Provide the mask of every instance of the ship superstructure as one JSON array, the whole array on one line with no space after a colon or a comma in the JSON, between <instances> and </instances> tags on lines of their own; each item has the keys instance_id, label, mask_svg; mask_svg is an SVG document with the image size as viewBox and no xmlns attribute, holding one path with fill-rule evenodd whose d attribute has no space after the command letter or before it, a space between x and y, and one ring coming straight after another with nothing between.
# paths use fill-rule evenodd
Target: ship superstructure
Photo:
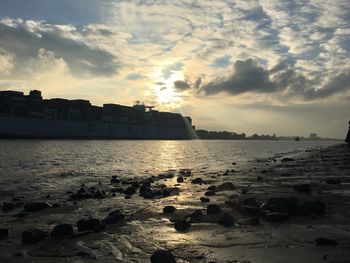
<instances>
[{"instance_id":1,"label":"ship superstructure","mask_svg":"<svg viewBox=\"0 0 350 263\"><path fill-rule=\"evenodd\" d=\"M116 104L104 104L102 107L91 105L90 101L81 99L71 100L58 98L50 99L43 99L40 91L36 90L31 90L28 96L18 91L0 91L0 137L5 138L56 138L79 139L190 139L193 133L192 121L190 117L183 117L180 113L162 112L155 110L153 106L146 106L138 101L134 106L127 106Z\"/></svg>"}]
</instances>

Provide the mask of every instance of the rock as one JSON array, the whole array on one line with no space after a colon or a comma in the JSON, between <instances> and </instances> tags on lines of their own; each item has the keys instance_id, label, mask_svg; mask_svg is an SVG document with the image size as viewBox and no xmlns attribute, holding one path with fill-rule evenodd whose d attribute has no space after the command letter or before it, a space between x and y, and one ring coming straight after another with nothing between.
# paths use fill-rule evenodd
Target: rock
<instances>
[{"instance_id":1,"label":"rock","mask_svg":"<svg viewBox=\"0 0 350 263\"><path fill-rule=\"evenodd\" d=\"M77 223L78 230L79 232L84 231L90 230L98 232L99 231L105 228L104 227L103 223L102 225L99 219L89 218L86 219L80 219Z\"/></svg>"},{"instance_id":2,"label":"rock","mask_svg":"<svg viewBox=\"0 0 350 263\"><path fill-rule=\"evenodd\" d=\"M0 238L3 238L8 237L9 233L9 229L7 228L0 228Z\"/></svg>"},{"instance_id":3,"label":"rock","mask_svg":"<svg viewBox=\"0 0 350 263\"><path fill-rule=\"evenodd\" d=\"M311 188L309 184L295 184L297 185L293 185L293 189L298 192L306 193L310 193L311 192Z\"/></svg>"},{"instance_id":4,"label":"rock","mask_svg":"<svg viewBox=\"0 0 350 263\"><path fill-rule=\"evenodd\" d=\"M341 180L340 179L332 178L328 178L326 181L327 184L341 184Z\"/></svg>"},{"instance_id":5,"label":"rock","mask_svg":"<svg viewBox=\"0 0 350 263\"><path fill-rule=\"evenodd\" d=\"M27 229L29 230L25 230L22 234L22 244L33 244L37 243L43 239L48 236L48 233L39 229Z\"/></svg>"},{"instance_id":6,"label":"rock","mask_svg":"<svg viewBox=\"0 0 350 263\"><path fill-rule=\"evenodd\" d=\"M121 220L125 217L123 213L118 210L114 210L116 211L111 212L107 217L102 220L102 223L105 224L112 224L116 223Z\"/></svg>"},{"instance_id":7,"label":"rock","mask_svg":"<svg viewBox=\"0 0 350 263\"><path fill-rule=\"evenodd\" d=\"M205 196L212 196L216 194L216 192L212 190L207 191L205 192Z\"/></svg>"},{"instance_id":8,"label":"rock","mask_svg":"<svg viewBox=\"0 0 350 263\"><path fill-rule=\"evenodd\" d=\"M151 263L176 263L175 257L174 256L171 252L164 250L158 250L151 255L150 259Z\"/></svg>"},{"instance_id":9,"label":"rock","mask_svg":"<svg viewBox=\"0 0 350 263\"><path fill-rule=\"evenodd\" d=\"M257 202L255 197L248 197L250 198L246 198L240 201L241 205L247 205L257 207L259 207L259 204Z\"/></svg>"},{"instance_id":10,"label":"rock","mask_svg":"<svg viewBox=\"0 0 350 263\"><path fill-rule=\"evenodd\" d=\"M273 213L269 213L265 214L264 218L268 221L275 222L281 222L285 221L289 219L289 217L288 213L278 212L271 212Z\"/></svg>"},{"instance_id":11,"label":"rock","mask_svg":"<svg viewBox=\"0 0 350 263\"><path fill-rule=\"evenodd\" d=\"M257 178L257 181L262 181L264 179L260 176L257 176L256 180Z\"/></svg>"},{"instance_id":12,"label":"rock","mask_svg":"<svg viewBox=\"0 0 350 263\"><path fill-rule=\"evenodd\" d=\"M111 181L110 179L111 184L117 184L121 182L121 180L116 177L118 176L112 176Z\"/></svg>"},{"instance_id":13,"label":"rock","mask_svg":"<svg viewBox=\"0 0 350 263\"><path fill-rule=\"evenodd\" d=\"M73 228L74 227L70 224L60 224L55 226L51 233L51 237L56 238L66 237L72 235L74 231Z\"/></svg>"},{"instance_id":14,"label":"rock","mask_svg":"<svg viewBox=\"0 0 350 263\"><path fill-rule=\"evenodd\" d=\"M210 202L210 199L205 197L201 197L200 200L203 204L204 203Z\"/></svg>"},{"instance_id":15,"label":"rock","mask_svg":"<svg viewBox=\"0 0 350 263\"><path fill-rule=\"evenodd\" d=\"M177 179L177 182L180 183L184 182L184 177L183 176L179 176Z\"/></svg>"},{"instance_id":16,"label":"rock","mask_svg":"<svg viewBox=\"0 0 350 263\"><path fill-rule=\"evenodd\" d=\"M133 183L132 181L131 187L135 189L138 189L140 186L139 182L135 181Z\"/></svg>"},{"instance_id":17,"label":"rock","mask_svg":"<svg viewBox=\"0 0 350 263\"><path fill-rule=\"evenodd\" d=\"M233 190L235 189L235 185L234 187L233 183L229 182L224 182L226 183L223 183L217 187L219 191L222 191Z\"/></svg>"},{"instance_id":18,"label":"rock","mask_svg":"<svg viewBox=\"0 0 350 263\"><path fill-rule=\"evenodd\" d=\"M313 214L315 215L319 215L320 216L325 214L325 203L321 201L305 201L307 202L303 202L298 209L298 214L302 216L309 216Z\"/></svg>"},{"instance_id":19,"label":"rock","mask_svg":"<svg viewBox=\"0 0 350 263\"><path fill-rule=\"evenodd\" d=\"M232 165L236 165L237 163L236 162L232 162Z\"/></svg>"},{"instance_id":20,"label":"rock","mask_svg":"<svg viewBox=\"0 0 350 263\"><path fill-rule=\"evenodd\" d=\"M210 215L220 214L221 213L221 209L218 205L212 204L211 204L207 206L207 214Z\"/></svg>"},{"instance_id":21,"label":"rock","mask_svg":"<svg viewBox=\"0 0 350 263\"><path fill-rule=\"evenodd\" d=\"M267 202L263 203L260 208L262 214L274 213L275 212L280 213L295 214L297 213L301 203L298 198L294 197L290 197L286 198L282 197L274 197L269 199L268 198Z\"/></svg>"},{"instance_id":22,"label":"rock","mask_svg":"<svg viewBox=\"0 0 350 263\"><path fill-rule=\"evenodd\" d=\"M237 223L240 225L249 225L254 226L259 224L260 222L260 217L258 216L252 216L254 217L246 218L245 218L237 220Z\"/></svg>"},{"instance_id":23,"label":"rock","mask_svg":"<svg viewBox=\"0 0 350 263\"><path fill-rule=\"evenodd\" d=\"M202 216L203 214L201 210L199 209L196 210L189 215L190 218L192 219L196 219Z\"/></svg>"},{"instance_id":24,"label":"rock","mask_svg":"<svg viewBox=\"0 0 350 263\"><path fill-rule=\"evenodd\" d=\"M184 231L188 230L191 226L191 224L185 220L179 220L174 223L174 228L178 231Z\"/></svg>"},{"instance_id":25,"label":"rock","mask_svg":"<svg viewBox=\"0 0 350 263\"><path fill-rule=\"evenodd\" d=\"M167 187L161 190L161 195L164 197L166 197L178 194L179 192L179 188L177 187Z\"/></svg>"},{"instance_id":26,"label":"rock","mask_svg":"<svg viewBox=\"0 0 350 263\"><path fill-rule=\"evenodd\" d=\"M319 239L318 237L315 241L318 246L334 246L338 245L338 242L335 240L330 239L321 237Z\"/></svg>"},{"instance_id":27,"label":"rock","mask_svg":"<svg viewBox=\"0 0 350 263\"><path fill-rule=\"evenodd\" d=\"M217 186L213 185L211 187L210 185L207 189L207 190L212 191L217 191Z\"/></svg>"},{"instance_id":28,"label":"rock","mask_svg":"<svg viewBox=\"0 0 350 263\"><path fill-rule=\"evenodd\" d=\"M124 194L130 196L136 193L135 189L132 187L128 187L124 192Z\"/></svg>"},{"instance_id":29,"label":"rock","mask_svg":"<svg viewBox=\"0 0 350 263\"><path fill-rule=\"evenodd\" d=\"M52 208L52 205L50 203L46 202L29 202L24 205L24 211L27 212L34 212L43 210L48 208Z\"/></svg>"},{"instance_id":30,"label":"rock","mask_svg":"<svg viewBox=\"0 0 350 263\"><path fill-rule=\"evenodd\" d=\"M101 189L99 189L94 192L94 197L97 198L105 198L106 197L106 193Z\"/></svg>"},{"instance_id":31,"label":"rock","mask_svg":"<svg viewBox=\"0 0 350 263\"><path fill-rule=\"evenodd\" d=\"M1 207L1 210L5 212L11 211L11 210L15 209L16 205L12 203L6 202L4 202Z\"/></svg>"},{"instance_id":32,"label":"rock","mask_svg":"<svg viewBox=\"0 0 350 263\"><path fill-rule=\"evenodd\" d=\"M202 178L196 178L192 180L191 183L194 184L203 184L203 182L204 182Z\"/></svg>"},{"instance_id":33,"label":"rock","mask_svg":"<svg viewBox=\"0 0 350 263\"><path fill-rule=\"evenodd\" d=\"M191 176L191 170L189 169L181 169L179 172L180 174L186 177L187 177Z\"/></svg>"},{"instance_id":34,"label":"rock","mask_svg":"<svg viewBox=\"0 0 350 263\"><path fill-rule=\"evenodd\" d=\"M295 160L292 158L283 158L282 157L281 162L290 162Z\"/></svg>"},{"instance_id":35,"label":"rock","mask_svg":"<svg viewBox=\"0 0 350 263\"><path fill-rule=\"evenodd\" d=\"M120 187L115 187L117 188L112 188L111 191L113 193L123 193L124 191L124 189Z\"/></svg>"},{"instance_id":36,"label":"rock","mask_svg":"<svg viewBox=\"0 0 350 263\"><path fill-rule=\"evenodd\" d=\"M226 214L222 216L219 221L219 224L225 227L232 227L234 224L234 218L231 216L227 214Z\"/></svg>"},{"instance_id":37,"label":"rock","mask_svg":"<svg viewBox=\"0 0 350 263\"><path fill-rule=\"evenodd\" d=\"M163 209L163 213L165 214L174 213L176 210L177 209L173 206L165 206Z\"/></svg>"}]
</instances>

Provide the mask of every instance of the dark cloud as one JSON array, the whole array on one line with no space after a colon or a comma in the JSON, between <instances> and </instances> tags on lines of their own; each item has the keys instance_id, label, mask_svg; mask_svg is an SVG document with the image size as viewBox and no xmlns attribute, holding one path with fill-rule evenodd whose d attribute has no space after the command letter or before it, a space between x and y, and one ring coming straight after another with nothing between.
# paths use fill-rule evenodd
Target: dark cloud
<instances>
[{"instance_id":1,"label":"dark cloud","mask_svg":"<svg viewBox=\"0 0 350 263\"><path fill-rule=\"evenodd\" d=\"M146 77L138 73L132 73L130 74L125 78L128 80L138 80L143 79Z\"/></svg>"},{"instance_id":2,"label":"dark cloud","mask_svg":"<svg viewBox=\"0 0 350 263\"><path fill-rule=\"evenodd\" d=\"M186 81L182 80L178 80L174 82L174 86L176 90L183 91L191 88L191 85Z\"/></svg>"},{"instance_id":3,"label":"dark cloud","mask_svg":"<svg viewBox=\"0 0 350 263\"><path fill-rule=\"evenodd\" d=\"M202 86L202 90L209 95L218 93L223 92L227 92L234 95L252 91L257 92L272 92L276 91L278 87L275 83L271 82L269 76L269 72L259 65L254 59L249 59L245 61L237 61L234 66L234 71L231 75L226 78L216 80Z\"/></svg>"},{"instance_id":4,"label":"dark cloud","mask_svg":"<svg viewBox=\"0 0 350 263\"><path fill-rule=\"evenodd\" d=\"M301 97L305 100L313 100L325 98L343 92L345 94L350 91L350 70L347 69L331 78L327 81L323 81L321 77L308 78L303 74L295 69L293 61L282 61L269 70L265 69L254 60L250 59L243 61L237 61L234 66L234 70L232 74L225 78L218 79L205 84L200 87L200 90L209 95L225 92L234 95L236 95L247 92L264 93L281 92L282 98L295 97Z\"/></svg>"},{"instance_id":5,"label":"dark cloud","mask_svg":"<svg viewBox=\"0 0 350 263\"><path fill-rule=\"evenodd\" d=\"M25 63L29 60L37 57L39 49L44 49L53 52L56 58L62 58L67 63L73 74L86 76L84 75L109 76L114 74L119 67L119 64L114 56L110 53L104 50L90 47L81 40L76 40L69 38L63 36L58 28L50 28L50 30L35 28L35 30L31 30L21 24L14 26L10 26L0 23L0 47L15 55L16 59L16 67L20 68L22 67L21 63Z\"/></svg>"}]
</instances>

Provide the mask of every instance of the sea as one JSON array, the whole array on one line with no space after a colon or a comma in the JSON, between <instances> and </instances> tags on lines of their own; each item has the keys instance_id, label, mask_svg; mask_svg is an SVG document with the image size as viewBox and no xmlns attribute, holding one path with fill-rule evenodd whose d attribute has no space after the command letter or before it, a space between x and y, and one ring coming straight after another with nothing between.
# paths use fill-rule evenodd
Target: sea
<instances>
[{"instance_id":1,"label":"sea","mask_svg":"<svg viewBox=\"0 0 350 263\"><path fill-rule=\"evenodd\" d=\"M58 191L66 191L80 183L105 181L115 175L121 178L139 178L155 175L171 169L190 169L198 173L224 171L232 168L235 163L235 169L242 169L256 159L267 158L280 158L284 156L293 156L312 150L340 143L339 141L274 141L200 140L173 141L161 140L133 141L123 140L0 140L0 198L5 199L10 196L19 195L41 195Z\"/></svg>"}]
</instances>

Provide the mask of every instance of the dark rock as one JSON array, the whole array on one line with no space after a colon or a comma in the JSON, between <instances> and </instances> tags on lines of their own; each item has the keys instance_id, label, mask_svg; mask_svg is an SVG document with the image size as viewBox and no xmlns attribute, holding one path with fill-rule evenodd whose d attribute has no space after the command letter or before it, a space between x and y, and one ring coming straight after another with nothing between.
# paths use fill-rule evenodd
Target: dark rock
<instances>
[{"instance_id":1,"label":"dark rock","mask_svg":"<svg viewBox=\"0 0 350 263\"><path fill-rule=\"evenodd\" d=\"M255 197L248 197L250 198L246 198L240 201L241 205L247 205L257 207L259 207L259 204L257 202Z\"/></svg>"},{"instance_id":2,"label":"dark rock","mask_svg":"<svg viewBox=\"0 0 350 263\"><path fill-rule=\"evenodd\" d=\"M306 193L310 193L311 192L311 188L309 184L295 184L297 185L293 185L293 189L298 192Z\"/></svg>"},{"instance_id":3,"label":"dark rock","mask_svg":"<svg viewBox=\"0 0 350 263\"><path fill-rule=\"evenodd\" d=\"M123 213L118 210L114 210L116 211L111 212L107 217L102 220L102 223L107 224L112 224L116 223L121 220L125 217Z\"/></svg>"},{"instance_id":4,"label":"dark rock","mask_svg":"<svg viewBox=\"0 0 350 263\"><path fill-rule=\"evenodd\" d=\"M236 165L236 162L232 162L232 165Z\"/></svg>"},{"instance_id":5,"label":"dark rock","mask_svg":"<svg viewBox=\"0 0 350 263\"><path fill-rule=\"evenodd\" d=\"M118 176L112 176L111 181L110 179L111 184L116 184L121 182L121 180L116 177Z\"/></svg>"},{"instance_id":6,"label":"dark rock","mask_svg":"<svg viewBox=\"0 0 350 263\"><path fill-rule=\"evenodd\" d=\"M289 219L289 217L288 213L278 212L271 212L273 213L269 213L265 214L264 218L268 221L275 222L281 222L285 221Z\"/></svg>"},{"instance_id":7,"label":"dark rock","mask_svg":"<svg viewBox=\"0 0 350 263\"><path fill-rule=\"evenodd\" d=\"M229 182L224 182L226 183L223 183L217 187L219 191L222 191L233 190L235 189L235 185L234 187L233 183Z\"/></svg>"},{"instance_id":8,"label":"dark rock","mask_svg":"<svg viewBox=\"0 0 350 263\"><path fill-rule=\"evenodd\" d=\"M127 195L126 194L124 198L127 199L131 199L131 196Z\"/></svg>"},{"instance_id":9,"label":"dark rock","mask_svg":"<svg viewBox=\"0 0 350 263\"><path fill-rule=\"evenodd\" d=\"M1 210L5 212L13 210L16 206L15 204L7 202L4 202L1 207Z\"/></svg>"},{"instance_id":10,"label":"dark rock","mask_svg":"<svg viewBox=\"0 0 350 263\"><path fill-rule=\"evenodd\" d=\"M217 190L217 186L213 185L211 187L210 185L207 189L207 190L212 191L216 191Z\"/></svg>"},{"instance_id":11,"label":"dark rock","mask_svg":"<svg viewBox=\"0 0 350 263\"><path fill-rule=\"evenodd\" d=\"M260 217L258 216L252 216L254 217L246 218L245 218L237 220L237 223L240 225L249 225L254 226L259 224L260 222Z\"/></svg>"},{"instance_id":12,"label":"dark rock","mask_svg":"<svg viewBox=\"0 0 350 263\"><path fill-rule=\"evenodd\" d=\"M280 213L295 214L297 213L301 203L298 198L294 197L283 198L281 197L275 197L267 200L267 202L263 203L261 207L260 208L262 214L273 213L275 212Z\"/></svg>"},{"instance_id":13,"label":"dark rock","mask_svg":"<svg viewBox=\"0 0 350 263\"><path fill-rule=\"evenodd\" d=\"M219 224L225 227L232 227L234 224L234 218L231 216L227 214L226 214L222 216L219 221Z\"/></svg>"},{"instance_id":14,"label":"dark rock","mask_svg":"<svg viewBox=\"0 0 350 263\"><path fill-rule=\"evenodd\" d=\"M298 214L302 216L309 216L313 214L315 215L319 215L320 216L325 214L325 203L321 201L306 201L301 204L298 209Z\"/></svg>"},{"instance_id":15,"label":"dark rock","mask_svg":"<svg viewBox=\"0 0 350 263\"><path fill-rule=\"evenodd\" d=\"M201 217L203 215L202 210L198 209L196 210L189 215L189 216L191 219L195 219Z\"/></svg>"},{"instance_id":16,"label":"dark rock","mask_svg":"<svg viewBox=\"0 0 350 263\"><path fill-rule=\"evenodd\" d=\"M210 199L205 197L201 197L200 200L203 204L204 203L210 202Z\"/></svg>"},{"instance_id":17,"label":"dark rock","mask_svg":"<svg viewBox=\"0 0 350 263\"><path fill-rule=\"evenodd\" d=\"M260 176L257 176L257 181L262 181L264 179Z\"/></svg>"},{"instance_id":18,"label":"dark rock","mask_svg":"<svg viewBox=\"0 0 350 263\"><path fill-rule=\"evenodd\" d=\"M104 227L103 223L102 225L99 219L89 218L86 219L80 219L77 223L78 231L85 231L90 230L98 232L99 231L105 228Z\"/></svg>"},{"instance_id":19,"label":"dark rock","mask_svg":"<svg viewBox=\"0 0 350 263\"><path fill-rule=\"evenodd\" d=\"M105 198L106 197L106 193L101 189L99 189L94 192L94 197L97 198Z\"/></svg>"},{"instance_id":20,"label":"dark rock","mask_svg":"<svg viewBox=\"0 0 350 263\"><path fill-rule=\"evenodd\" d=\"M144 199L151 199L155 197L155 194L151 191L149 191L142 194L142 195Z\"/></svg>"},{"instance_id":21,"label":"dark rock","mask_svg":"<svg viewBox=\"0 0 350 263\"><path fill-rule=\"evenodd\" d=\"M165 206L163 209L163 213L165 214L174 213L176 210L177 209L173 206Z\"/></svg>"},{"instance_id":22,"label":"dark rock","mask_svg":"<svg viewBox=\"0 0 350 263\"><path fill-rule=\"evenodd\" d=\"M179 220L174 223L174 228L178 231L184 231L188 230L191 226L191 224L185 220Z\"/></svg>"},{"instance_id":23,"label":"dark rock","mask_svg":"<svg viewBox=\"0 0 350 263\"><path fill-rule=\"evenodd\" d=\"M0 238L8 237L9 233L9 229L7 228L0 228Z\"/></svg>"},{"instance_id":24,"label":"dark rock","mask_svg":"<svg viewBox=\"0 0 350 263\"><path fill-rule=\"evenodd\" d=\"M282 157L281 162L290 162L295 160L292 158L283 158Z\"/></svg>"},{"instance_id":25,"label":"dark rock","mask_svg":"<svg viewBox=\"0 0 350 263\"><path fill-rule=\"evenodd\" d=\"M111 189L111 192L114 193L123 193L124 191L124 189L120 187L115 188Z\"/></svg>"},{"instance_id":26,"label":"dark rock","mask_svg":"<svg viewBox=\"0 0 350 263\"><path fill-rule=\"evenodd\" d=\"M340 179L332 178L328 178L326 181L327 184L341 184L341 180Z\"/></svg>"},{"instance_id":27,"label":"dark rock","mask_svg":"<svg viewBox=\"0 0 350 263\"><path fill-rule=\"evenodd\" d=\"M74 231L73 228L74 227L70 224L60 224L55 226L51 233L51 237L56 238L66 237L72 235Z\"/></svg>"},{"instance_id":28,"label":"dark rock","mask_svg":"<svg viewBox=\"0 0 350 263\"><path fill-rule=\"evenodd\" d=\"M29 230L25 230L22 234L22 244L33 244L37 243L43 239L48 236L48 233L39 229L27 229Z\"/></svg>"},{"instance_id":29,"label":"dark rock","mask_svg":"<svg viewBox=\"0 0 350 263\"><path fill-rule=\"evenodd\" d=\"M32 212L39 211L49 208L52 208L52 205L50 203L46 202L29 202L24 205L24 211L28 212Z\"/></svg>"},{"instance_id":30,"label":"dark rock","mask_svg":"<svg viewBox=\"0 0 350 263\"><path fill-rule=\"evenodd\" d=\"M161 195L164 197L166 197L178 194L179 192L179 188L177 187L167 187L161 190Z\"/></svg>"},{"instance_id":31,"label":"dark rock","mask_svg":"<svg viewBox=\"0 0 350 263\"><path fill-rule=\"evenodd\" d=\"M219 214L221 213L221 209L218 205L212 204L211 204L207 206L207 213L208 215Z\"/></svg>"},{"instance_id":32,"label":"dark rock","mask_svg":"<svg viewBox=\"0 0 350 263\"><path fill-rule=\"evenodd\" d=\"M74 200L79 200L93 198L93 194L86 192L78 192L71 194L69 197Z\"/></svg>"},{"instance_id":33,"label":"dark rock","mask_svg":"<svg viewBox=\"0 0 350 263\"><path fill-rule=\"evenodd\" d=\"M131 187L135 189L138 189L140 186L139 182L135 181L133 183L132 181Z\"/></svg>"},{"instance_id":34,"label":"dark rock","mask_svg":"<svg viewBox=\"0 0 350 263\"><path fill-rule=\"evenodd\" d=\"M216 194L216 192L211 190L205 192L205 196L212 196Z\"/></svg>"},{"instance_id":35,"label":"dark rock","mask_svg":"<svg viewBox=\"0 0 350 263\"><path fill-rule=\"evenodd\" d=\"M204 182L202 178L196 178L192 180L191 183L194 184L203 184L203 182Z\"/></svg>"},{"instance_id":36,"label":"dark rock","mask_svg":"<svg viewBox=\"0 0 350 263\"><path fill-rule=\"evenodd\" d=\"M183 169L179 171L180 174L186 177L192 176L191 175L191 170L189 169Z\"/></svg>"},{"instance_id":37,"label":"dark rock","mask_svg":"<svg viewBox=\"0 0 350 263\"><path fill-rule=\"evenodd\" d=\"M124 194L128 195L129 196L130 196L136 193L135 189L132 187L128 187L124 192Z\"/></svg>"},{"instance_id":38,"label":"dark rock","mask_svg":"<svg viewBox=\"0 0 350 263\"><path fill-rule=\"evenodd\" d=\"M177 182L180 183L184 182L184 177L183 176L179 176L177 179Z\"/></svg>"},{"instance_id":39,"label":"dark rock","mask_svg":"<svg viewBox=\"0 0 350 263\"><path fill-rule=\"evenodd\" d=\"M174 256L171 252L164 250L158 250L151 255L150 259L151 263L176 263L175 257Z\"/></svg>"},{"instance_id":40,"label":"dark rock","mask_svg":"<svg viewBox=\"0 0 350 263\"><path fill-rule=\"evenodd\" d=\"M317 238L315 241L318 246L334 246L338 245L338 242L335 240L325 238L321 237L322 238Z\"/></svg>"}]
</instances>

